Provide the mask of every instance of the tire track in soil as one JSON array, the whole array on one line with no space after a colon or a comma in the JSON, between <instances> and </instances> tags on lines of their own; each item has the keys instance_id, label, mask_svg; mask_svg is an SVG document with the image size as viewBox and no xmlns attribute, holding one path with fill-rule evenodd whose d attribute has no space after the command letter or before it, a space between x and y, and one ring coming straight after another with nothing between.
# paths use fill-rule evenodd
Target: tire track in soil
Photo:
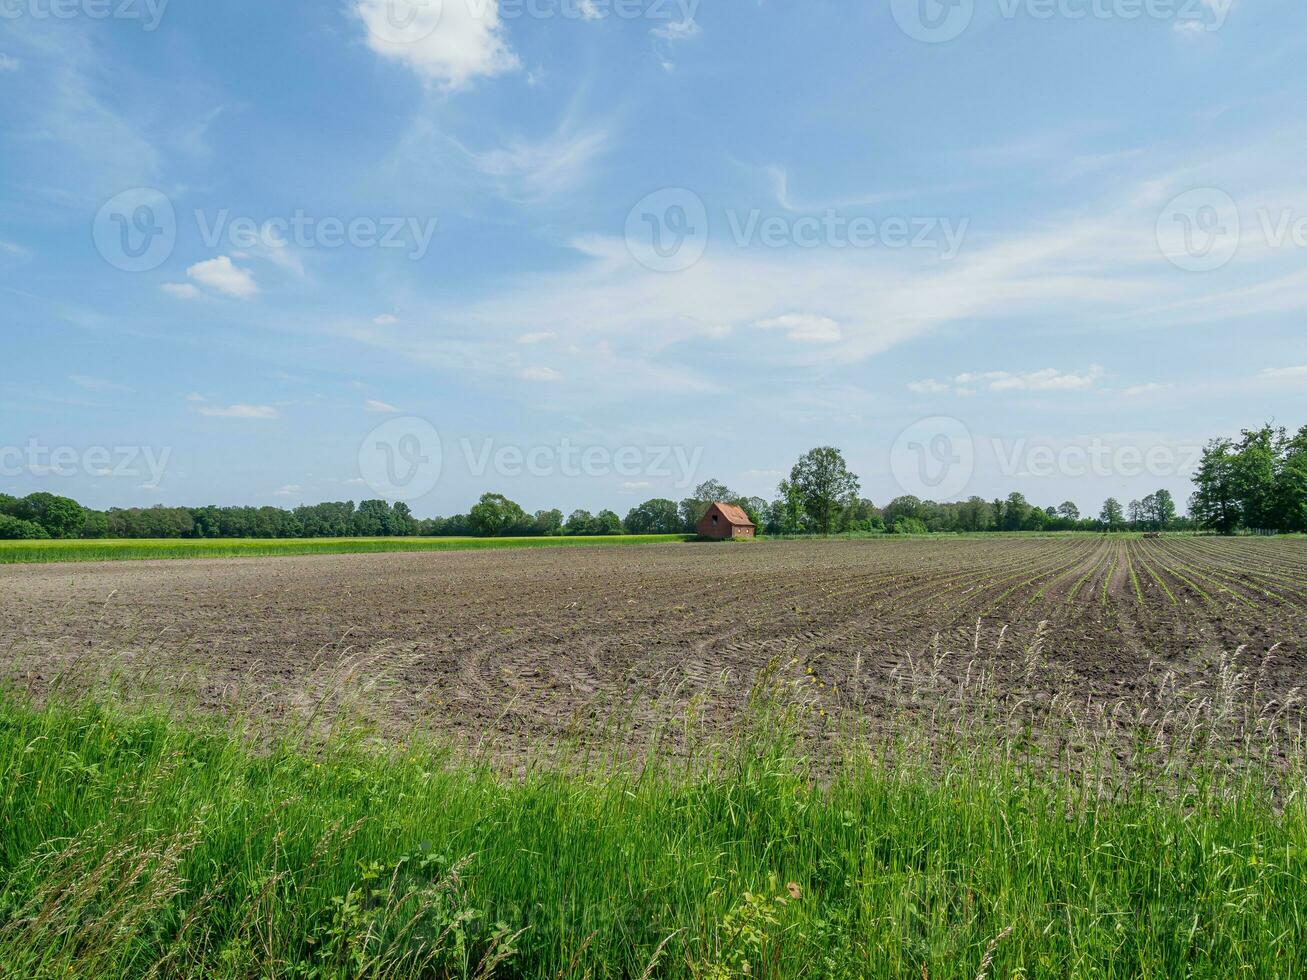
<instances>
[{"instance_id":1,"label":"tire track in soil","mask_svg":"<svg viewBox=\"0 0 1307 980\"><path fill-rule=\"evenodd\" d=\"M44 677L58 664L129 650L133 664L185 664L208 672L200 702L215 707L242 681L288 692L276 710L288 710L296 685L313 685L350 656L393 650L402 662L389 711L401 725L416 721L468 736L545 737L593 723L620 706L640 724L699 695L711 701L710 718L722 723L738 710L754 678L773 658L797 657L829 691L847 691L872 712L890 696L889 673L909 653L920 654L938 632L953 649L969 651L978 617L989 641L1007 624L1014 657L1040 621L1048 621L1047 656L1071 665L1090 689L1117 692L1138 679L1147 660L1157 659L1186 676L1243 641L1256 650L1283 641L1273 683L1285 689L1302 683L1304 607L1289 583L1307 555L1307 544L1287 541L1125 541L1103 537L995 538L766 543L743 546L657 546L634 549L331 556L0 568L0 618ZM1244 601L1219 593L1202 575L1222 581ZM1260 577L1240 583L1240 566L1250 562ZM671 703L653 705L661 690ZM1168 583L1174 604L1157 582Z\"/></svg>"}]
</instances>

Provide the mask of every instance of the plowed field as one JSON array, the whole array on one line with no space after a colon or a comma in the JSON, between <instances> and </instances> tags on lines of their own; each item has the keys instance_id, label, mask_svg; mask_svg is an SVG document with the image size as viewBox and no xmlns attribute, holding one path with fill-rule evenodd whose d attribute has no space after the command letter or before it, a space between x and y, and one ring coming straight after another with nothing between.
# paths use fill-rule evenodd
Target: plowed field
<instances>
[{"instance_id":1,"label":"plowed field","mask_svg":"<svg viewBox=\"0 0 1307 980\"><path fill-rule=\"evenodd\" d=\"M695 701L711 724L731 718L758 672L779 658L811 682L814 695L875 719L894 695L891 672L928 651L936 635L948 650L972 651L979 622L982 649L1017 659L1043 622L1045 656L1070 668L1084 693L1127 699L1158 669L1173 671L1181 682L1203 676L1221 656L1242 647L1241 664L1266 667L1260 685L1269 697L1299 687L1307 677L1307 542L1299 539L1122 538L1088 537L891 539L428 554L389 554L0 567L0 618L11 653L7 672L38 690L61 672L110 663L125 672L185 673L201 708L238 703L277 716L335 690L385 685L376 699L395 726L418 724L474 738L538 738L596 723L618 705L631 705L636 732L656 709L665 716Z\"/></svg>"}]
</instances>

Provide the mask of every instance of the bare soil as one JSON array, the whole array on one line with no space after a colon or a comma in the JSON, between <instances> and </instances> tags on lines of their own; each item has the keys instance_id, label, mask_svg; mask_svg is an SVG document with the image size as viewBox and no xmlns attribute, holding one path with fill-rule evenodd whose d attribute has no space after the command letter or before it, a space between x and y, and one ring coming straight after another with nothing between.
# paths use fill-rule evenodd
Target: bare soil
<instances>
[{"instance_id":1,"label":"bare soil","mask_svg":"<svg viewBox=\"0 0 1307 980\"><path fill-rule=\"evenodd\" d=\"M1260 687L1270 698L1304 685L1307 663L1307 543L1300 540L1017 538L996 537L658 546L0 566L0 624L10 654L0 664L14 683L40 691L62 676L106 668L142 679L182 676L196 710L243 708L272 717L302 714L321 698L360 694L398 731L416 726L479 741L539 741L601 727L618 711L632 735L692 707L710 726L731 722L759 673L776 663L809 686L814 702L876 718L894 708L896 670L930 655L933 641L960 654L949 668L961 672L978 653L1019 661L1042 623L1045 656L1066 666L1086 695L1128 699L1162 669L1185 681L1208 675L1224 653L1261 672Z\"/></svg>"}]
</instances>

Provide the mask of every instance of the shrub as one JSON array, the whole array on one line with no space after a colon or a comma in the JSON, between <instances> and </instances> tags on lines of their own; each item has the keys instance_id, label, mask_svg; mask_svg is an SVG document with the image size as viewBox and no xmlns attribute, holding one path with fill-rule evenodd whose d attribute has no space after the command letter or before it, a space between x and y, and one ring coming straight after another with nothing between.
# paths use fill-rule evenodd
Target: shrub
<instances>
[{"instance_id":1,"label":"shrub","mask_svg":"<svg viewBox=\"0 0 1307 980\"><path fill-rule=\"evenodd\" d=\"M899 535L923 535L929 533L927 527L920 519L912 517L906 517L896 520L893 526L892 533Z\"/></svg>"},{"instance_id":2,"label":"shrub","mask_svg":"<svg viewBox=\"0 0 1307 980\"><path fill-rule=\"evenodd\" d=\"M6 515L0 514L0 540L24 540L47 539L51 536L39 524Z\"/></svg>"}]
</instances>

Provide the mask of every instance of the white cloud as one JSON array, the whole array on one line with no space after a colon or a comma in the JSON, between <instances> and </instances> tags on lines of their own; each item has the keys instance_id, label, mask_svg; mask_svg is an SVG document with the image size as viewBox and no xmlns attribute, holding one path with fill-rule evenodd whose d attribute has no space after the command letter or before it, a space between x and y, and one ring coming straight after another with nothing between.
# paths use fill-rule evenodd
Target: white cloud
<instances>
[{"instance_id":1,"label":"white cloud","mask_svg":"<svg viewBox=\"0 0 1307 980\"><path fill-rule=\"evenodd\" d=\"M259 420L274 419L280 417L277 409L271 406L263 405L236 404L228 406L205 406L198 409L199 413L206 416L214 417Z\"/></svg>"},{"instance_id":2,"label":"white cloud","mask_svg":"<svg viewBox=\"0 0 1307 980\"><path fill-rule=\"evenodd\" d=\"M556 340L558 336L556 332L552 331L540 331L522 334L517 339L517 343L524 345L533 345L549 341Z\"/></svg>"},{"instance_id":3,"label":"white cloud","mask_svg":"<svg viewBox=\"0 0 1307 980\"><path fill-rule=\"evenodd\" d=\"M635 492L640 490L647 489L652 485L649 481L628 481L620 484L620 489L624 492Z\"/></svg>"},{"instance_id":4,"label":"white cloud","mask_svg":"<svg viewBox=\"0 0 1307 980\"><path fill-rule=\"evenodd\" d=\"M202 394L195 392L190 392L185 397L186 401L196 403L205 402L206 398Z\"/></svg>"},{"instance_id":5,"label":"white cloud","mask_svg":"<svg viewBox=\"0 0 1307 980\"><path fill-rule=\"evenodd\" d=\"M842 337L840 325L834 320L827 317L808 314L788 314L781 316L757 321L753 326L766 330L784 330L791 341L806 343L831 343L839 341Z\"/></svg>"},{"instance_id":6,"label":"white cloud","mask_svg":"<svg viewBox=\"0 0 1307 980\"><path fill-rule=\"evenodd\" d=\"M286 485L275 491L275 496L287 497L296 496L302 493L303 487L299 485Z\"/></svg>"},{"instance_id":7,"label":"white cloud","mask_svg":"<svg viewBox=\"0 0 1307 980\"><path fill-rule=\"evenodd\" d=\"M199 289L192 284L188 283L165 283L160 286L161 290L177 298L187 300L199 299L202 295Z\"/></svg>"},{"instance_id":8,"label":"white cloud","mask_svg":"<svg viewBox=\"0 0 1307 980\"><path fill-rule=\"evenodd\" d=\"M124 392L129 393L133 391L131 387L99 378L78 374L73 374L68 377L73 383L82 388L93 391L110 392Z\"/></svg>"},{"instance_id":9,"label":"white cloud","mask_svg":"<svg viewBox=\"0 0 1307 980\"><path fill-rule=\"evenodd\" d=\"M516 376L523 380L545 382L553 382L562 380L562 375L555 369L543 366L534 366L520 369L516 372Z\"/></svg>"},{"instance_id":10,"label":"white cloud","mask_svg":"<svg viewBox=\"0 0 1307 980\"><path fill-rule=\"evenodd\" d=\"M187 276L216 291L238 298L249 298L257 293L258 289L251 272L235 265L229 257L224 255L194 264L187 269Z\"/></svg>"},{"instance_id":11,"label":"white cloud","mask_svg":"<svg viewBox=\"0 0 1307 980\"><path fill-rule=\"evenodd\" d=\"M1005 371L969 372L956 375L947 382L930 379L909 383L907 387L910 391L921 394L941 394L951 391L960 397L974 395L978 387L994 392L1043 392L1085 390L1095 387L1103 372L1101 366L1093 365L1081 372L1065 372L1050 368L1023 373L1013 373Z\"/></svg>"},{"instance_id":12,"label":"white cloud","mask_svg":"<svg viewBox=\"0 0 1307 980\"><path fill-rule=\"evenodd\" d=\"M699 24L695 21L692 15L687 15L684 19L677 21L671 21L664 25L650 29L650 34L657 39L672 42L684 40L698 35L701 31Z\"/></svg>"},{"instance_id":13,"label":"white cloud","mask_svg":"<svg viewBox=\"0 0 1307 980\"><path fill-rule=\"evenodd\" d=\"M584 21L594 21L600 19L603 15L594 0L580 0L578 7Z\"/></svg>"},{"instance_id":14,"label":"white cloud","mask_svg":"<svg viewBox=\"0 0 1307 980\"><path fill-rule=\"evenodd\" d=\"M951 389L950 385L931 379L909 383L907 386L910 391L921 394L940 394L949 392Z\"/></svg>"},{"instance_id":15,"label":"white cloud","mask_svg":"<svg viewBox=\"0 0 1307 980\"><path fill-rule=\"evenodd\" d=\"M365 410L371 413L390 414L402 412L402 409L383 401L375 399L367 399L364 404Z\"/></svg>"},{"instance_id":16,"label":"white cloud","mask_svg":"<svg viewBox=\"0 0 1307 980\"><path fill-rule=\"evenodd\" d=\"M517 69L521 64L504 39L497 0L430 2L426 0L356 0L354 10L367 29L367 41L371 50L412 70L426 80L449 89L461 88L475 78L492 76Z\"/></svg>"},{"instance_id":17,"label":"white cloud","mask_svg":"<svg viewBox=\"0 0 1307 980\"><path fill-rule=\"evenodd\" d=\"M1275 383L1290 381L1291 382L1302 382L1307 381L1307 364L1298 366L1289 366L1263 369L1258 375L1259 380Z\"/></svg>"},{"instance_id":18,"label":"white cloud","mask_svg":"<svg viewBox=\"0 0 1307 980\"><path fill-rule=\"evenodd\" d=\"M0 53L0 72L14 72L18 70L20 66L20 62L11 56Z\"/></svg>"},{"instance_id":19,"label":"white cloud","mask_svg":"<svg viewBox=\"0 0 1307 980\"><path fill-rule=\"evenodd\" d=\"M388 326L398 323L398 318L391 314L382 314L373 318L373 324L379 326Z\"/></svg>"},{"instance_id":20,"label":"white cloud","mask_svg":"<svg viewBox=\"0 0 1307 980\"><path fill-rule=\"evenodd\" d=\"M1064 372L1051 368L1018 374L1002 371L960 374L953 379L956 384L964 386L979 384L994 392L1015 391L1047 392L1052 391L1082 390L1094 387L1102 373L1102 368L1096 365L1083 372Z\"/></svg>"},{"instance_id":21,"label":"white cloud","mask_svg":"<svg viewBox=\"0 0 1307 980\"><path fill-rule=\"evenodd\" d=\"M1151 382L1130 386L1124 389L1122 393L1127 396L1133 397L1156 393L1172 389L1174 386L1170 384Z\"/></svg>"}]
</instances>

